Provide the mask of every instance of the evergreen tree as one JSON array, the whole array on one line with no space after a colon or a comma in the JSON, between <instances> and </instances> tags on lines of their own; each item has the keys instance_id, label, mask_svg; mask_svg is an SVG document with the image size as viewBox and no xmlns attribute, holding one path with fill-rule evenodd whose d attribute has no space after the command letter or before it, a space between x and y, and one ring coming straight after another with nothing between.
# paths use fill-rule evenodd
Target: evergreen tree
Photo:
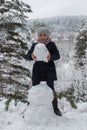
<instances>
[{"instance_id":1,"label":"evergreen tree","mask_svg":"<svg viewBox=\"0 0 87 130\"><path fill-rule=\"evenodd\" d=\"M1 89L0 94L2 94L5 96L9 94L17 94L26 95L27 91L27 90L29 87L29 82L26 81L30 81L30 77L31 77L30 73L29 68L22 64L23 62L25 53L28 48L28 43L30 39L30 32L29 28L26 23L27 23L26 18L27 18L26 13L28 13L32 12L31 7L23 2L18 0L13 0L9 1L5 1L3 4L1 1L0 8L0 83L1 81L0 87Z\"/></svg>"},{"instance_id":2,"label":"evergreen tree","mask_svg":"<svg viewBox=\"0 0 87 130\"><path fill-rule=\"evenodd\" d=\"M77 101L81 100L83 101L87 101L87 28L85 24L83 23L79 32L77 36L76 37L75 55L75 62L76 60L75 67L76 70L75 73L76 71L75 76L75 84L77 99Z\"/></svg>"},{"instance_id":3,"label":"evergreen tree","mask_svg":"<svg viewBox=\"0 0 87 130\"><path fill-rule=\"evenodd\" d=\"M87 41L87 29L82 29L84 30L81 30L76 38L76 45L75 50L76 48L76 53L77 63L78 67L84 66L86 63L85 61L86 57Z\"/></svg>"}]
</instances>

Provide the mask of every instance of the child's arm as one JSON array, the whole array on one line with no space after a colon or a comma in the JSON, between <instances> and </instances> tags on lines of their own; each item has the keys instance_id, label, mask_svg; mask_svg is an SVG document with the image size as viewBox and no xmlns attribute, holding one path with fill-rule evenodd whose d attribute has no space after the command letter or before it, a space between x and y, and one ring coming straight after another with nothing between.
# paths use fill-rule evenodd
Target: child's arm
<instances>
[{"instance_id":1,"label":"child's arm","mask_svg":"<svg viewBox=\"0 0 87 130\"><path fill-rule=\"evenodd\" d=\"M53 41L51 44L50 56L51 54L50 60L56 60L60 59L59 49L58 51L57 47Z\"/></svg>"},{"instance_id":2,"label":"child's arm","mask_svg":"<svg viewBox=\"0 0 87 130\"><path fill-rule=\"evenodd\" d=\"M25 59L28 60L34 60L32 58L32 54L35 46L36 44L37 43L33 43L30 49L26 55L25 54Z\"/></svg>"},{"instance_id":3,"label":"child's arm","mask_svg":"<svg viewBox=\"0 0 87 130\"><path fill-rule=\"evenodd\" d=\"M35 60L38 58L32 53L31 56L32 59Z\"/></svg>"}]
</instances>

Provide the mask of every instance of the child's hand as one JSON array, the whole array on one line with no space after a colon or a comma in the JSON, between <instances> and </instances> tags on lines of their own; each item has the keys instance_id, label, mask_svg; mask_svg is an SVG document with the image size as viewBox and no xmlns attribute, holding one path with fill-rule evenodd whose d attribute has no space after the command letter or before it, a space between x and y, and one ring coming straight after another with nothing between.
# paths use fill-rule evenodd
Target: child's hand
<instances>
[{"instance_id":1,"label":"child's hand","mask_svg":"<svg viewBox=\"0 0 87 130\"><path fill-rule=\"evenodd\" d=\"M36 60L37 58L32 52L31 56L33 60Z\"/></svg>"},{"instance_id":2,"label":"child's hand","mask_svg":"<svg viewBox=\"0 0 87 130\"><path fill-rule=\"evenodd\" d=\"M49 61L51 57L50 52L47 57L48 62Z\"/></svg>"}]
</instances>

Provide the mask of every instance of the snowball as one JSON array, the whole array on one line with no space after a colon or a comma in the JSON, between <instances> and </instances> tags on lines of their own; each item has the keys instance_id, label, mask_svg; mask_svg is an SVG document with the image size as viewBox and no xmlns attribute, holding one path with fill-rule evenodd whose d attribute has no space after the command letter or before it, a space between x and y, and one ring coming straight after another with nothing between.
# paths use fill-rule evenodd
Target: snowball
<instances>
[{"instance_id":1,"label":"snowball","mask_svg":"<svg viewBox=\"0 0 87 130\"><path fill-rule=\"evenodd\" d=\"M39 61L43 61L47 62L47 57L49 53L47 48L46 48L45 44L41 43L38 43L35 47L33 52L34 54L37 58L36 60Z\"/></svg>"}]
</instances>

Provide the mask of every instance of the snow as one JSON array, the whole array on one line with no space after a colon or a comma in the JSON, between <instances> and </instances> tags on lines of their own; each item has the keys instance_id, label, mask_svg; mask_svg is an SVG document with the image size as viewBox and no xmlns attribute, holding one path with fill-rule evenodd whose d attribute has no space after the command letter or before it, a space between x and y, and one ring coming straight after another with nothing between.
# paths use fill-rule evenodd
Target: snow
<instances>
[{"instance_id":1,"label":"snow","mask_svg":"<svg viewBox=\"0 0 87 130\"><path fill-rule=\"evenodd\" d=\"M5 111L5 105L6 99L2 99L0 102L0 130L87 130L87 103L78 103L77 106L78 106L77 109L72 109L67 103L62 101L62 104L64 108L63 109L59 101L59 106L62 112L62 117L60 117L54 114L52 106L53 94L51 89L47 86L45 82L42 82L40 85L34 86L29 90L28 99L30 103L30 104L28 107L27 104L20 103L19 101L17 106L14 106L14 101L11 102L9 107L8 111ZM66 110L66 111L63 110L67 109Z\"/></svg>"},{"instance_id":2,"label":"snow","mask_svg":"<svg viewBox=\"0 0 87 130\"><path fill-rule=\"evenodd\" d=\"M39 43L35 46L34 53L33 51L34 55L38 58L35 60L39 61L43 61L47 62L47 55L49 54L48 50L44 44L43 43Z\"/></svg>"}]
</instances>

